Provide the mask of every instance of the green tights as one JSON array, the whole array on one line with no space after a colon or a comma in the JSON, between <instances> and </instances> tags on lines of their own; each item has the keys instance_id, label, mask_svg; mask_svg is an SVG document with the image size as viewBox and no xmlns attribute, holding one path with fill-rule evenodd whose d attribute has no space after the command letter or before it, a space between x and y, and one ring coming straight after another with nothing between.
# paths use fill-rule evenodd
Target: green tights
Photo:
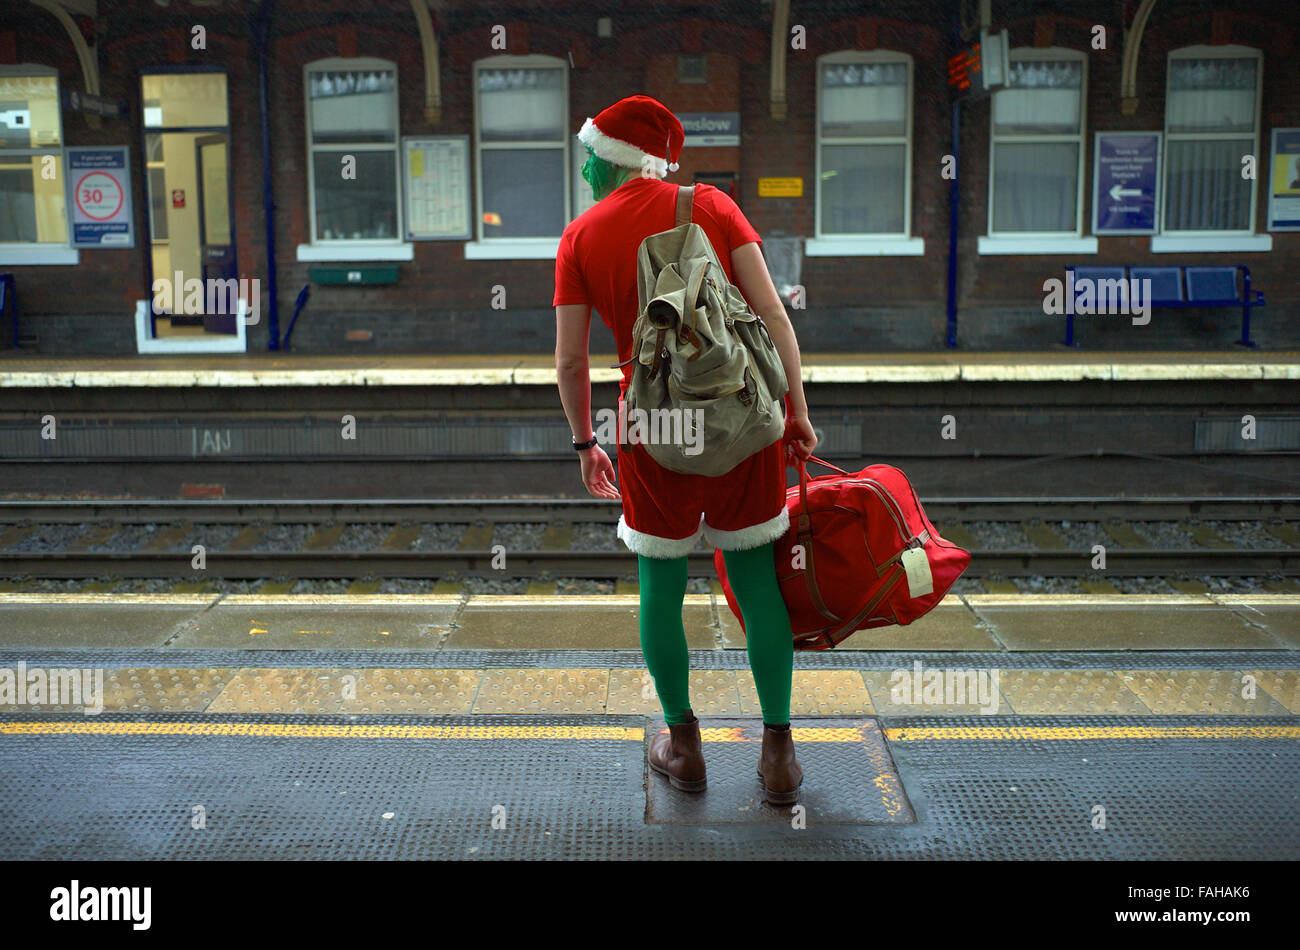
<instances>
[{"instance_id":1,"label":"green tights","mask_svg":"<svg viewBox=\"0 0 1300 950\"><path fill-rule=\"evenodd\" d=\"M727 573L744 618L749 657L765 725L780 725L789 723L793 658L793 640L788 613L777 583L772 542L755 549L723 552ZM682 606L687 584L687 558L659 559L638 556L640 595L640 640L649 671L653 677L668 725L684 723L689 707L689 659L682 618Z\"/></svg>"}]
</instances>

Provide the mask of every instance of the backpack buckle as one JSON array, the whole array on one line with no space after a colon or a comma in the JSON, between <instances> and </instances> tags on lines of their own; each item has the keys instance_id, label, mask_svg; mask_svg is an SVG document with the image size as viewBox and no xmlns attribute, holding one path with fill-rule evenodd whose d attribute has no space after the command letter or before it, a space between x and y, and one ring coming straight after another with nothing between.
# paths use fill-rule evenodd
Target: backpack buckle
<instances>
[{"instance_id":1,"label":"backpack buckle","mask_svg":"<svg viewBox=\"0 0 1300 950\"><path fill-rule=\"evenodd\" d=\"M746 384L737 394L739 399L743 405L747 406L751 405L754 399L754 394Z\"/></svg>"},{"instance_id":2,"label":"backpack buckle","mask_svg":"<svg viewBox=\"0 0 1300 950\"><path fill-rule=\"evenodd\" d=\"M695 351L691 356L687 357L687 362L693 361L699 357L703 350L702 342L696 333L690 326L683 324L678 331L679 335L683 341L695 347Z\"/></svg>"}]
</instances>

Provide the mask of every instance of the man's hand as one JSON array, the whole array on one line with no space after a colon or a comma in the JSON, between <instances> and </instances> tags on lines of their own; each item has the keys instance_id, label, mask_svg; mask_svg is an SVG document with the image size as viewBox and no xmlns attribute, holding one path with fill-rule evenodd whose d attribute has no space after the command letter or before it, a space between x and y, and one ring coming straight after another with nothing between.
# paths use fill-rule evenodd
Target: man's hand
<instances>
[{"instance_id":1,"label":"man's hand","mask_svg":"<svg viewBox=\"0 0 1300 950\"><path fill-rule=\"evenodd\" d=\"M792 415L787 419L784 436L784 440L790 444L795 452L800 458L805 460L811 456L819 441L807 415Z\"/></svg>"},{"instance_id":2,"label":"man's hand","mask_svg":"<svg viewBox=\"0 0 1300 950\"><path fill-rule=\"evenodd\" d=\"M614 470L610 459L601 447L597 445L589 449L579 452L581 465L582 480L588 491L592 496L616 500L620 499L621 495L614 484Z\"/></svg>"}]
</instances>

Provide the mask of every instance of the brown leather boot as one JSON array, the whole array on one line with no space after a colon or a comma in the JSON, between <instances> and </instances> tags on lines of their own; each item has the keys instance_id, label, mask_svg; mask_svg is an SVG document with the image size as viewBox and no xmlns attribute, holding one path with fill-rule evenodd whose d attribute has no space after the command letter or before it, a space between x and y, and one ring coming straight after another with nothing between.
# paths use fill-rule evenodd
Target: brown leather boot
<instances>
[{"instance_id":1,"label":"brown leather boot","mask_svg":"<svg viewBox=\"0 0 1300 950\"><path fill-rule=\"evenodd\" d=\"M803 771L796 758L790 729L776 730L764 724L762 750L757 770L767 803L782 805L797 802L798 790L802 783Z\"/></svg>"},{"instance_id":2,"label":"brown leather boot","mask_svg":"<svg viewBox=\"0 0 1300 950\"><path fill-rule=\"evenodd\" d=\"M691 710L686 710L689 718L684 724L670 725L668 734L660 733L651 738L649 748L649 762L652 769L667 776L672 786L683 791L694 792L703 791L706 786L705 764L701 749L701 739L698 720Z\"/></svg>"}]
</instances>

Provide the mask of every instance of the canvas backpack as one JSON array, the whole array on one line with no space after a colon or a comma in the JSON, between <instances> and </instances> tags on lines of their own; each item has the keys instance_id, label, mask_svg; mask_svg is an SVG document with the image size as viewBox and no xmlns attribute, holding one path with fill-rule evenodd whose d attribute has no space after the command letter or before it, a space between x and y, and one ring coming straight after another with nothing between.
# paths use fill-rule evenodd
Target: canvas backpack
<instances>
[{"instance_id":1,"label":"canvas backpack","mask_svg":"<svg viewBox=\"0 0 1300 950\"><path fill-rule=\"evenodd\" d=\"M785 421L780 405L789 387L778 352L762 320L726 276L706 232L690 220L695 186L678 187L675 228L645 237L638 249L638 315L632 330L632 357L618 366L635 361L625 400L627 441L638 441L655 461L669 471L718 477L783 436Z\"/></svg>"}]
</instances>

